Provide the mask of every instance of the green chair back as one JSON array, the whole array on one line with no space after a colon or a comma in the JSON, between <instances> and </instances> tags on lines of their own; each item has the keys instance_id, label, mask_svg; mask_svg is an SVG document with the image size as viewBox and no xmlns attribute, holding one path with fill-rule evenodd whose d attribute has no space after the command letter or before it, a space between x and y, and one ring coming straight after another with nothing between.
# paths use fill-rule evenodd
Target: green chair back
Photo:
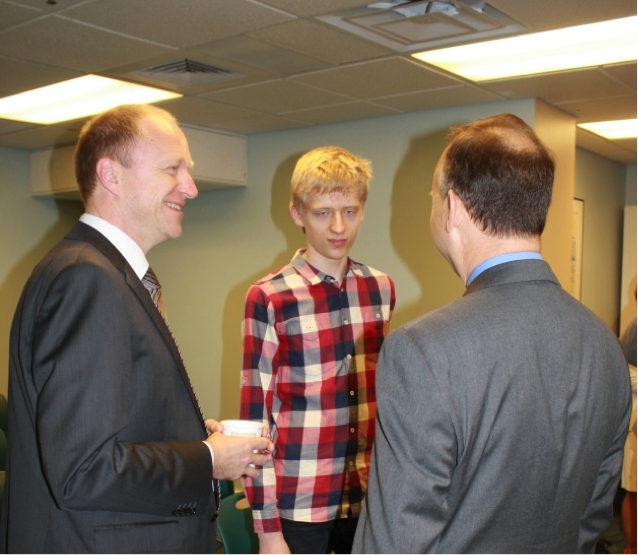
<instances>
[{"instance_id":1,"label":"green chair back","mask_svg":"<svg viewBox=\"0 0 638 555\"><path fill-rule=\"evenodd\" d=\"M225 552L229 554L247 554L259 552L259 544L257 535L253 532L253 526L252 513L250 507L246 504L244 492L229 495L221 499L219 514L216 522L224 547ZM245 506L237 507L237 503L242 501Z\"/></svg>"},{"instance_id":2,"label":"green chair back","mask_svg":"<svg viewBox=\"0 0 638 555\"><path fill-rule=\"evenodd\" d=\"M8 424L7 426L8 418L8 406L6 397L0 393L0 428L7 436Z\"/></svg>"},{"instance_id":3,"label":"green chair back","mask_svg":"<svg viewBox=\"0 0 638 555\"><path fill-rule=\"evenodd\" d=\"M220 480L220 497L223 498L230 495L234 493L234 482L231 480Z\"/></svg>"},{"instance_id":4,"label":"green chair back","mask_svg":"<svg viewBox=\"0 0 638 555\"><path fill-rule=\"evenodd\" d=\"M6 471L6 465L7 443L7 438L3 430L0 428L0 471Z\"/></svg>"},{"instance_id":5,"label":"green chair back","mask_svg":"<svg viewBox=\"0 0 638 555\"><path fill-rule=\"evenodd\" d=\"M0 516L2 512L4 499L5 479L7 444L7 431L8 409L7 400L4 395L0 394Z\"/></svg>"}]
</instances>

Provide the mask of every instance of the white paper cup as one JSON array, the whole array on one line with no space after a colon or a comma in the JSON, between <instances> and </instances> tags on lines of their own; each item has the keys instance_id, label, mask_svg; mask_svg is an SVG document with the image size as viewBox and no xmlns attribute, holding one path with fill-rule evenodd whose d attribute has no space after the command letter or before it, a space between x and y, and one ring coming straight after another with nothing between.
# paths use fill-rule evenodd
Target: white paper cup
<instances>
[{"instance_id":1,"label":"white paper cup","mask_svg":"<svg viewBox=\"0 0 638 555\"><path fill-rule=\"evenodd\" d=\"M263 426L262 422L246 420L222 420L221 423L223 426L223 435L238 437L261 437Z\"/></svg>"}]
</instances>

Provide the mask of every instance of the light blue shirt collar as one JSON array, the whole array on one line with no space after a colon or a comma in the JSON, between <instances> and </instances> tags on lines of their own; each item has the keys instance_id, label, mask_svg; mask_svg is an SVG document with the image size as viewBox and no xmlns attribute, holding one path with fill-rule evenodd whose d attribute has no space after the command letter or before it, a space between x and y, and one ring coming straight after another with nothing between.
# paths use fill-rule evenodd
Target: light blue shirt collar
<instances>
[{"instance_id":1,"label":"light blue shirt collar","mask_svg":"<svg viewBox=\"0 0 638 555\"><path fill-rule=\"evenodd\" d=\"M107 238L118 250L124 257L140 279L144 276L149 266L149 264L142 250L137 243L121 230L112 224L103 219L91 214L83 213L79 220L95 229Z\"/></svg>"},{"instance_id":2,"label":"light blue shirt collar","mask_svg":"<svg viewBox=\"0 0 638 555\"><path fill-rule=\"evenodd\" d=\"M507 262L532 259L542 260L541 254L537 252L527 251L519 251L521 252L507 253L489 258L473 269L467 281L466 286L469 286L472 281L481 273L490 268Z\"/></svg>"}]
</instances>

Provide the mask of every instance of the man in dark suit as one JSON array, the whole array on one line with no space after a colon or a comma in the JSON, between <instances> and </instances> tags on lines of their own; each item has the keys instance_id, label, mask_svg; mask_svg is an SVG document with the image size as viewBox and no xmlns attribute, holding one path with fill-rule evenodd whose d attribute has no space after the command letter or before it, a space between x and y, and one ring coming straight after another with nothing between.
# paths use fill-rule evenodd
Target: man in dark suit
<instances>
[{"instance_id":1,"label":"man in dark suit","mask_svg":"<svg viewBox=\"0 0 638 555\"><path fill-rule=\"evenodd\" d=\"M436 246L467 286L464 297L402 327L386 338L377 369L377 428L368 492L355 539L355 552L402 553L448 552L529 553L590 552L611 520L613 499L619 479L631 405L629 377L618 341L599 319L563 290L549 267L540 257L540 240L551 198L555 162L530 127L514 115L504 114L453 129L449 145L438 163L433 179L431 229Z\"/></svg>"},{"instance_id":2,"label":"man in dark suit","mask_svg":"<svg viewBox=\"0 0 638 555\"><path fill-rule=\"evenodd\" d=\"M6 497L0 533L3 548L11 552L43 553L48 552L214 552L217 505L214 489L215 479L236 479L242 475L257 476L273 447L267 438L233 438L220 435L221 425L212 419L204 422L177 346L163 316L156 285L143 285L149 266L145 256L154 245L181 235L184 204L198 194L189 172L192 165L187 140L170 114L154 106L133 105L119 107L95 117L81 131L76 154L76 175L86 209L81 221L36 267L23 292L13 322L10 348L8 457Z\"/></svg>"}]
</instances>

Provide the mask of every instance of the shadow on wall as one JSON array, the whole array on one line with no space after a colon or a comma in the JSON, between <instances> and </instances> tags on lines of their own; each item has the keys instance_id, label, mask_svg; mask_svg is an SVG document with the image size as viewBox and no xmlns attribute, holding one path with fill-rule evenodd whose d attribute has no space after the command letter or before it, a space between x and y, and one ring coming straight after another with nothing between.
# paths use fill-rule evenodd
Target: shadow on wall
<instances>
[{"instance_id":1,"label":"shadow on wall","mask_svg":"<svg viewBox=\"0 0 638 555\"><path fill-rule=\"evenodd\" d=\"M628 322L636 316L637 286L637 275L634 275L633 279L629 283L625 291L621 291L622 298L620 305L623 307L620 321ZM620 334L624 333L624 329L620 329Z\"/></svg>"},{"instance_id":2,"label":"shadow on wall","mask_svg":"<svg viewBox=\"0 0 638 555\"><path fill-rule=\"evenodd\" d=\"M52 203L51 209L58 211L58 219L46 231L39 240L8 272L5 279L0 285L0 338L6 338L0 347L0 356L3 361L9 361L9 340L11 323L24 286L36 265L47 252L64 237L83 212L83 203L75 201L57 200L52 202L51 199L31 199L35 202ZM7 391L8 366L6 364L0 373L1 386L0 391ZM5 237L6 242L11 238Z\"/></svg>"},{"instance_id":3,"label":"shadow on wall","mask_svg":"<svg viewBox=\"0 0 638 555\"><path fill-rule=\"evenodd\" d=\"M275 255L271 264L256 271L233 287L225 299L222 325L223 347L220 383L224 395L221 399L220 414L222 418L237 418L240 404L240 390L243 347L241 337L245 298L249 288L259 279L290 262L296 250L305 245L303 231L295 225L289 213L290 193L290 181L296 162L303 152L290 157L280 164L275 173L271 186L271 198L270 215L275 226L285 238L287 247Z\"/></svg>"},{"instance_id":4,"label":"shadow on wall","mask_svg":"<svg viewBox=\"0 0 638 555\"><path fill-rule=\"evenodd\" d=\"M410 146L397 171L393 184L391 203L390 235L392 246L419 285L420 294L417 300L407 305L402 305L395 310L392 322L393 329L446 304L460 297L464 290L464 285L437 249L431 236L430 223L432 178L435 167L446 145L447 128L440 131L416 138L411 141ZM401 292L397 290L397 300L401 300ZM391 269L386 269L391 276Z\"/></svg>"}]
</instances>

